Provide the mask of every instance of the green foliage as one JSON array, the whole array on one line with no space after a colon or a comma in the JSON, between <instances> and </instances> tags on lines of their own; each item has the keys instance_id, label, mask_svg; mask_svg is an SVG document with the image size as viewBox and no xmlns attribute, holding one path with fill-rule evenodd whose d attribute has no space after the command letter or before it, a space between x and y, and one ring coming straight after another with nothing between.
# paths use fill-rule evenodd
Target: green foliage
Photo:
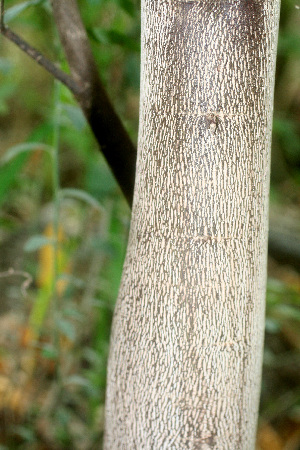
<instances>
[{"instance_id":1,"label":"green foliage","mask_svg":"<svg viewBox=\"0 0 300 450\"><path fill-rule=\"evenodd\" d=\"M0 207L7 198L9 190L14 184L17 176L25 164L28 156L23 154L6 166L0 166Z\"/></svg>"},{"instance_id":2,"label":"green foliage","mask_svg":"<svg viewBox=\"0 0 300 450\"><path fill-rule=\"evenodd\" d=\"M28 7L41 5L41 4L45 3L46 0L29 0L17 4L13 6L6 10L5 15L5 23L7 23L13 20L26 10Z\"/></svg>"},{"instance_id":3,"label":"green foliage","mask_svg":"<svg viewBox=\"0 0 300 450\"><path fill-rule=\"evenodd\" d=\"M21 426L12 428L6 441L11 449L21 442L25 449L39 442L38 429L41 418L48 424L50 440L61 448L77 448L80 439L85 441L83 448L90 448L101 439L103 405L105 394L106 365L112 312L120 280L129 223L129 210L87 126L83 114L68 91L61 86L59 97L46 94L52 90L52 80L42 73L43 81L37 84L36 67L23 56L25 65L21 75L18 50L5 40L0 62L0 115L0 129L5 127L7 116L16 114L16 127L10 127L7 142L2 139L0 158L0 202L3 206L1 220L10 215L11 208L22 220L10 218L9 230L18 236L27 226L31 231L26 236L21 249L24 269L29 268L36 282L27 291L26 304L17 313L23 315L29 337L23 356L29 363L27 383L35 385L44 384L43 389L52 389L57 398L46 411L43 407L43 399L33 396L31 407L36 410L27 423L24 417ZM129 1L122 2L122 7L116 2L89 1L89 9L84 6L86 23L94 42L94 51L108 81L112 79L112 89L125 90L117 106L128 126L136 132L138 105L134 117L126 115L127 90L125 77L126 57L119 58L120 53L139 54L137 12ZM8 2L6 21L13 22L14 30L20 24L20 35L26 33L31 43L41 49L44 43L36 35L39 12L48 2L38 1ZM46 26L44 40L52 39L53 31ZM78 423L82 436L78 437L73 423ZM10 236L2 227L1 234L4 240ZM102 41L97 37L101 29L105 37ZM50 235L45 231L50 225L54 234ZM60 183L56 186L52 183L58 175ZM56 169L56 151L55 144L59 149ZM26 191L25 185L32 186L33 191ZM58 229L55 224L55 214L58 214ZM19 203L20 192L24 197L24 202ZM119 68L115 64L116 58L121 62ZM55 58L61 59L60 49ZM100 26L104 19L106 27Z\"/></svg>"},{"instance_id":4,"label":"green foliage","mask_svg":"<svg viewBox=\"0 0 300 450\"><path fill-rule=\"evenodd\" d=\"M276 117L273 122L273 131L284 150L285 157L288 162L290 167L296 167L300 165L300 143L299 122L290 117L288 118L280 118Z\"/></svg>"}]
</instances>

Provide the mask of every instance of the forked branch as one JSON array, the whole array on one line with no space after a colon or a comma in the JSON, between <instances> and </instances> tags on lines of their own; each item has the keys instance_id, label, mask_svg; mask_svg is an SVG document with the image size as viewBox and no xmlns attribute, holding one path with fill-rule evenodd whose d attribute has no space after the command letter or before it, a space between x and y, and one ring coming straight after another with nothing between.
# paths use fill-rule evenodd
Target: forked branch
<instances>
[{"instance_id":1,"label":"forked branch","mask_svg":"<svg viewBox=\"0 0 300 450\"><path fill-rule=\"evenodd\" d=\"M2 35L15 44L24 52L31 58L44 68L67 87L68 87L73 94L77 96L80 92L80 89L71 77L60 69L36 49L27 42L22 38L11 30L4 22L4 0L0 0L0 31Z\"/></svg>"},{"instance_id":2,"label":"forked branch","mask_svg":"<svg viewBox=\"0 0 300 450\"><path fill-rule=\"evenodd\" d=\"M38 51L17 35L4 24L4 0L0 0L1 11L0 30L3 35L13 42L29 56L69 88L79 103L109 165L129 204L132 204L135 174L136 149L122 123L115 111L101 82L86 31L82 21L76 0L52 0L53 13L60 37L70 67L71 77L62 71Z\"/></svg>"}]
</instances>

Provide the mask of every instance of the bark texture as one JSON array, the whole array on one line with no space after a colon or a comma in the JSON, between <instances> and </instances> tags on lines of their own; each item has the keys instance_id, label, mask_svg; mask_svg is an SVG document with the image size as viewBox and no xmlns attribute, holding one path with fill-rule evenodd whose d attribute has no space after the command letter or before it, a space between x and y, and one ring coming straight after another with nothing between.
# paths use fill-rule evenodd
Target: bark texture
<instances>
[{"instance_id":1,"label":"bark texture","mask_svg":"<svg viewBox=\"0 0 300 450\"><path fill-rule=\"evenodd\" d=\"M140 118L137 170L130 236L122 280L114 318L108 372L105 449L189 449L254 450L260 386L264 325L267 244L270 149L274 76L280 0L142 0L142 56Z\"/></svg>"}]
</instances>

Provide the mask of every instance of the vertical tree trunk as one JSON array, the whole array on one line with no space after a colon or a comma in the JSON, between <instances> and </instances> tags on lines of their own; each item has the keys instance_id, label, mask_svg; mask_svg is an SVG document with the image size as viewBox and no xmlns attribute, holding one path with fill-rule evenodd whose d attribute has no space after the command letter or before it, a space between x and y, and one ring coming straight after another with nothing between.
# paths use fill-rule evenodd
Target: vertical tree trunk
<instances>
[{"instance_id":1,"label":"vertical tree trunk","mask_svg":"<svg viewBox=\"0 0 300 450\"><path fill-rule=\"evenodd\" d=\"M280 0L142 0L142 62L139 141L136 182L130 236L122 281L114 318L109 362L106 413L105 449L194 449L245 450L254 448L260 386L264 325L270 148L274 75Z\"/></svg>"}]
</instances>

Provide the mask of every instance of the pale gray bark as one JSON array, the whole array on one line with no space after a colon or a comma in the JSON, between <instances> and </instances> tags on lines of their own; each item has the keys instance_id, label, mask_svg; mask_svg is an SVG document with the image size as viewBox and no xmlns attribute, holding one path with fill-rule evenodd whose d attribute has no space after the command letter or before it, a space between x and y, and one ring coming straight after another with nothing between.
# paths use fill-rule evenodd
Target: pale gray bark
<instances>
[{"instance_id":1,"label":"pale gray bark","mask_svg":"<svg viewBox=\"0 0 300 450\"><path fill-rule=\"evenodd\" d=\"M279 13L279 0L142 0L142 54L140 126L136 182L129 242L120 291L114 318L109 362L106 407L105 449L190 449L249 450L254 448L260 385L264 324L270 147L275 60Z\"/></svg>"}]
</instances>

